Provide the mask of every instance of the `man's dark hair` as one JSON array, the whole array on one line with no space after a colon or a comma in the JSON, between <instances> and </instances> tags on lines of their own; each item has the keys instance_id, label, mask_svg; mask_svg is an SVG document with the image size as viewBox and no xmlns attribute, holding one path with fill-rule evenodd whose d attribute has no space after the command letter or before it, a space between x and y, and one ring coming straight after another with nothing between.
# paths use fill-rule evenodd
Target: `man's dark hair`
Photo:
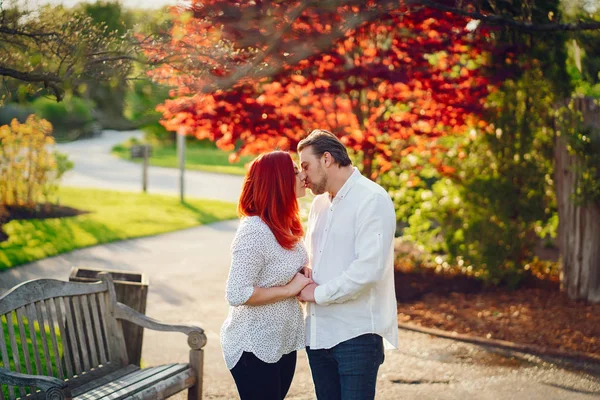
<instances>
[{"instance_id":1,"label":"man's dark hair","mask_svg":"<svg viewBox=\"0 0 600 400\"><path fill-rule=\"evenodd\" d=\"M351 164L351 162L346 149L342 142L332 133L328 131L320 129L315 129L307 137L300 141L297 147L297 151L299 152L310 146L315 156L319 158L326 152L329 152L339 166L347 166Z\"/></svg>"}]
</instances>

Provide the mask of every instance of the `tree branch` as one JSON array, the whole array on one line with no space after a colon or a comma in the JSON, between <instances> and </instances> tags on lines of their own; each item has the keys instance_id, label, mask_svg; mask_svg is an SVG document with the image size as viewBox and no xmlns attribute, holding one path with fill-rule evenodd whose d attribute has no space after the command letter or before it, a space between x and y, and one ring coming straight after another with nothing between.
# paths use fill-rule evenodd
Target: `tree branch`
<instances>
[{"instance_id":1,"label":"tree branch","mask_svg":"<svg viewBox=\"0 0 600 400\"><path fill-rule=\"evenodd\" d=\"M414 3L442 11L453 13L453 14L476 19L488 24L493 25L507 26L521 31L534 33L549 32L571 31L594 30L600 30L600 22L590 22L564 23L552 23L542 24L520 21L493 14L484 14L480 12L472 12L456 7L447 6L431 0L416 0Z\"/></svg>"},{"instance_id":2,"label":"tree branch","mask_svg":"<svg viewBox=\"0 0 600 400\"><path fill-rule=\"evenodd\" d=\"M8 77L26 82L37 83L43 83L44 87L51 90L57 98L58 102L61 100L65 90L60 85L64 82L59 77L53 74L39 74L24 72L0 66L0 76Z\"/></svg>"},{"instance_id":3,"label":"tree branch","mask_svg":"<svg viewBox=\"0 0 600 400\"><path fill-rule=\"evenodd\" d=\"M302 49L285 58L285 62L281 62L276 65L270 65L254 74L253 78L260 78L274 75L282 71L285 65L293 65L299 62L331 47L336 41L344 36L349 31L356 28L361 24L372 20L385 13L391 11L386 7L382 6L357 14L352 14L345 19L345 23L341 27L330 34L319 37L315 42L311 43L312 48L308 49ZM231 75L223 78L219 78L215 77L211 83L199 89L205 93L217 90L225 90L230 88L240 81L244 77L248 76L248 66L244 66ZM260 62L264 61L264 57L258 57L258 60L253 60L251 66L257 66ZM278 43L272 43L272 40L270 44L271 51L267 54L271 54ZM382 1L383 4L389 5L396 2L391 1ZM356 1L352 0L345 3L353 3ZM295 49L290 49L291 54ZM289 25L294 21L290 20Z\"/></svg>"},{"instance_id":4,"label":"tree branch","mask_svg":"<svg viewBox=\"0 0 600 400\"><path fill-rule=\"evenodd\" d=\"M23 36L32 39L59 37L58 33L52 32L28 32L20 30L9 28L5 26L0 25L0 34L3 34L17 36Z\"/></svg>"}]
</instances>

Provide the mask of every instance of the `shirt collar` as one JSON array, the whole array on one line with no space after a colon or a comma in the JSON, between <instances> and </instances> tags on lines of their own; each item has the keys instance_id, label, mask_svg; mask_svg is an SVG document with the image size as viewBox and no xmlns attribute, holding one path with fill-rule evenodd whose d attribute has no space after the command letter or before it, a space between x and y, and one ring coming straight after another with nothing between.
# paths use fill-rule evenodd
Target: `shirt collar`
<instances>
[{"instance_id":1,"label":"shirt collar","mask_svg":"<svg viewBox=\"0 0 600 400\"><path fill-rule=\"evenodd\" d=\"M345 197L356 181L361 175L357 168L355 166L353 172L340 189L334 199L332 200L330 194L329 197L330 202L335 200L337 199L341 200Z\"/></svg>"}]
</instances>

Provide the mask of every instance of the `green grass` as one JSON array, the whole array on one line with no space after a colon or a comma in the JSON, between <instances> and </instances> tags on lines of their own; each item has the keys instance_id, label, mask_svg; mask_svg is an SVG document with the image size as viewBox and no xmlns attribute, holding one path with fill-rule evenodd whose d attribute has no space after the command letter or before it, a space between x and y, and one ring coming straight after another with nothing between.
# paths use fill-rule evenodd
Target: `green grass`
<instances>
[{"instance_id":1,"label":"green grass","mask_svg":"<svg viewBox=\"0 0 600 400\"><path fill-rule=\"evenodd\" d=\"M232 203L208 200L188 200L185 204L181 204L178 197L172 196L121 192L101 190L68 188L64 187L59 193L61 204L90 212L75 217L34 220L16 220L4 225L4 230L9 236L8 240L0 243L0 271L22 264L80 248L113 241L158 234L182 229L236 217L236 206Z\"/></svg>"},{"instance_id":2,"label":"green grass","mask_svg":"<svg viewBox=\"0 0 600 400\"><path fill-rule=\"evenodd\" d=\"M254 158L250 156L241 157L240 161L235 163L229 163L229 153L214 147L214 145L207 145L203 143L191 142L186 144L186 169L191 170L198 170L217 173L240 175L245 175L246 170L244 166ZM153 144L152 155L149 160L150 165L155 166L174 168L178 168L179 164L175 144ZM129 149L132 144L131 140L113 147L112 153L123 159L137 162L141 162L141 159L130 159Z\"/></svg>"},{"instance_id":3,"label":"green grass","mask_svg":"<svg viewBox=\"0 0 600 400\"><path fill-rule=\"evenodd\" d=\"M5 366L0 357L0 367L16 371L15 364L13 358L13 351L12 344L9 339L9 333L8 322L10 322L15 336L16 347L15 350L19 356L19 362L22 373L26 373L26 357L25 350L34 375L58 376L57 359L52 342L50 328L49 326L45 326L45 338L49 350L50 358L50 363L52 367L52 371L47 371L47 366L42 344L42 337L39 325L36 321L33 328L35 333L39 358L41 362L41 368L38 372L35 361L33 346L31 339L30 326L28 318L23 317L23 329L26 339L26 343L24 346L21 339L17 318L15 312L4 316L0 316L1 329L3 329L6 347L9 359L9 365ZM63 354L62 340L59 331L54 327L57 343L58 359L60 360ZM4 398L8 398L8 387L2 384L2 389L4 394ZM27 394L31 392L28 387L26 389ZM12 314L12 318L7 316Z\"/></svg>"}]
</instances>

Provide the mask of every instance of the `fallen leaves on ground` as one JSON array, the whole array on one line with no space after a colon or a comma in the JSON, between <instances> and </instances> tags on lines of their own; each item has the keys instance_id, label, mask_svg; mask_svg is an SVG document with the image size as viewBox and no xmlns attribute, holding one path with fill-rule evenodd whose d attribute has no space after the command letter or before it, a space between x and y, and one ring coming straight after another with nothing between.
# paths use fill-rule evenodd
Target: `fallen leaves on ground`
<instances>
[{"instance_id":1,"label":"fallen leaves on ground","mask_svg":"<svg viewBox=\"0 0 600 400\"><path fill-rule=\"evenodd\" d=\"M477 282L467 280L463 277L433 277L429 274L409 273L396 272L396 290L398 301L398 314L399 322L491 339L495 339L553 349L591 353L600 355L600 305L593 305L570 300L561 292L557 282L534 282L515 290L496 288L485 288Z\"/></svg>"}]
</instances>

